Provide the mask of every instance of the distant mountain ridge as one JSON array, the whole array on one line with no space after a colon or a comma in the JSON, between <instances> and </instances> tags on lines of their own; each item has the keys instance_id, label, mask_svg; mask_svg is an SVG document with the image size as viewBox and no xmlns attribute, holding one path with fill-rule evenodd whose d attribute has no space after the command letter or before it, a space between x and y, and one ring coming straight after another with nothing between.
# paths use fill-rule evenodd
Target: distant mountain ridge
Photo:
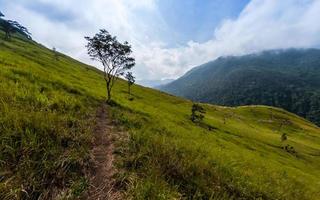
<instances>
[{"instance_id":1,"label":"distant mountain ridge","mask_svg":"<svg viewBox=\"0 0 320 200\"><path fill-rule=\"evenodd\" d=\"M154 88L158 88L167 84L175 80L173 79L165 79L161 80L137 80L137 84L147 87Z\"/></svg>"},{"instance_id":2,"label":"distant mountain ridge","mask_svg":"<svg viewBox=\"0 0 320 200\"><path fill-rule=\"evenodd\" d=\"M161 90L175 95L184 97L196 101L232 106L260 104L280 107L306 118L320 125L320 49L286 49L284 50L270 50L259 53L240 56L233 56L221 57L215 60L199 66L192 69L180 78L173 82L161 87Z\"/></svg>"}]
</instances>

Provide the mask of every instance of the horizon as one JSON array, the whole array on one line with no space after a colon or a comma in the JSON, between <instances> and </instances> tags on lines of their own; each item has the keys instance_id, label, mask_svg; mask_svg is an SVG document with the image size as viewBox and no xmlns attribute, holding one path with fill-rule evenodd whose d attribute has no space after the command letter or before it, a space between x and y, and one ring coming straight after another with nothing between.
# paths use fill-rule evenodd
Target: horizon
<instances>
[{"instance_id":1,"label":"horizon","mask_svg":"<svg viewBox=\"0 0 320 200\"><path fill-rule=\"evenodd\" d=\"M211 61L222 56L236 56L276 49L299 48L320 48L320 25L316 21L320 16L320 2L314 0L294 1L288 0L282 1L250 0L204 1L200 2L195 0L185 1L170 1L144 0L139 2L127 0L116 1L112 0L104 1L96 0L89 4L85 1L71 1L65 2L61 0L53 2L48 0L24 1L15 0L8 2L0 0L1 10L7 19L17 20L27 27L33 35L34 39L48 47L55 47L59 51L83 62L101 69L99 64L90 60L86 52L84 36L91 36L100 29L104 28L121 41L127 41L133 46L133 52L137 62L134 72L138 80L158 80L175 79L180 77L192 68Z\"/></svg>"}]
</instances>

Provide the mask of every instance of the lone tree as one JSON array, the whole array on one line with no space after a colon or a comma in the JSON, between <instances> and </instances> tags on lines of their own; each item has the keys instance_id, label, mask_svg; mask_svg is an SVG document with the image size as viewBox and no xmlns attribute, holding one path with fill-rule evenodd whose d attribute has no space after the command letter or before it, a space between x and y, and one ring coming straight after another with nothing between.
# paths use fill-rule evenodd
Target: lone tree
<instances>
[{"instance_id":1,"label":"lone tree","mask_svg":"<svg viewBox=\"0 0 320 200\"><path fill-rule=\"evenodd\" d=\"M54 55L53 55L55 60L58 61L59 59L59 55L55 47L54 46L52 50Z\"/></svg>"},{"instance_id":2,"label":"lone tree","mask_svg":"<svg viewBox=\"0 0 320 200\"><path fill-rule=\"evenodd\" d=\"M31 33L29 32L27 28L18 23L17 21L7 20L2 19L0 22L0 25L5 33L5 39L8 40L11 38L12 34L17 33L18 33L22 35L28 39L32 39L31 37Z\"/></svg>"},{"instance_id":3,"label":"lone tree","mask_svg":"<svg viewBox=\"0 0 320 200\"><path fill-rule=\"evenodd\" d=\"M4 15L0 10L0 18L3 17L4 17Z\"/></svg>"},{"instance_id":4,"label":"lone tree","mask_svg":"<svg viewBox=\"0 0 320 200\"><path fill-rule=\"evenodd\" d=\"M107 103L110 103L111 99L111 91L113 87L115 82L119 76L124 75L125 71L130 70L135 64L135 59L129 55L132 53L131 47L128 42L124 42L123 44L118 41L116 37L110 35L109 32L102 28L99 33L95 34L95 36L91 38L89 36L84 38L88 41L87 47L89 56L94 60L101 62L104 68L104 78L106 82L107 96Z\"/></svg>"},{"instance_id":5,"label":"lone tree","mask_svg":"<svg viewBox=\"0 0 320 200\"><path fill-rule=\"evenodd\" d=\"M192 105L191 114L191 121L195 123L200 122L203 120L205 112L204 108L198 104L194 104Z\"/></svg>"},{"instance_id":6,"label":"lone tree","mask_svg":"<svg viewBox=\"0 0 320 200\"><path fill-rule=\"evenodd\" d=\"M125 76L126 80L127 78L128 86L128 92L130 96L131 93L131 87L135 82L135 78L132 74L132 72L127 72Z\"/></svg>"}]
</instances>

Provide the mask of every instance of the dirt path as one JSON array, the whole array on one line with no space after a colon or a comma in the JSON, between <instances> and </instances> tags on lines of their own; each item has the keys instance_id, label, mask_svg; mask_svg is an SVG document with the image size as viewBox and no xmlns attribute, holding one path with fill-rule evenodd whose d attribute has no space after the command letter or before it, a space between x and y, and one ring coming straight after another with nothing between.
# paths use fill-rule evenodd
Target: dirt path
<instances>
[{"instance_id":1,"label":"dirt path","mask_svg":"<svg viewBox=\"0 0 320 200\"><path fill-rule=\"evenodd\" d=\"M91 152L93 156L93 160L94 166L90 173L90 185L87 199L92 200L116 200L121 199L121 193L114 188L115 182L113 176L116 172L116 171L113 165L114 163L114 158L113 151L114 153L113 136L115 127L112 126L112 121L108 118L107 107L104 103L97 111L96 116L96 126L94 131L95 135L94 134L93 148Z\"/></svg>"}]
</instances>

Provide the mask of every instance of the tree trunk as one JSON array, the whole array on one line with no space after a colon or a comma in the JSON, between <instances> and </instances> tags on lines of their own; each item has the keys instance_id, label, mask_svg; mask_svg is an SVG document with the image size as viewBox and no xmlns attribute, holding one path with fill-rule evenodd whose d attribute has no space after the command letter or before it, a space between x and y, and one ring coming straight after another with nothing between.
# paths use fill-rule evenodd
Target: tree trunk
<instances>
[{"instance_id":1,"label":"tree trunk","mask_svg":"<svg viewBox=\"0 0 320 200\"><path fill-rule=\"evenodd\" d=\"M110 81L109 83L107 79L106 81L106 85L107 89L106 87L107 93L107 97L106 102L109 103L110 103L111 99L111 88Z\"/></svg>"},{"instance_id":2,"label":"tree trunk","mask_svg":"<svg viewBox=\"0 0 320 200\"><path fill-rule=\"evenodd\" d=\"M110 103L111 99L111 90L109 89L107 89L107 103Z\"/></svg>"}]
</instances>

